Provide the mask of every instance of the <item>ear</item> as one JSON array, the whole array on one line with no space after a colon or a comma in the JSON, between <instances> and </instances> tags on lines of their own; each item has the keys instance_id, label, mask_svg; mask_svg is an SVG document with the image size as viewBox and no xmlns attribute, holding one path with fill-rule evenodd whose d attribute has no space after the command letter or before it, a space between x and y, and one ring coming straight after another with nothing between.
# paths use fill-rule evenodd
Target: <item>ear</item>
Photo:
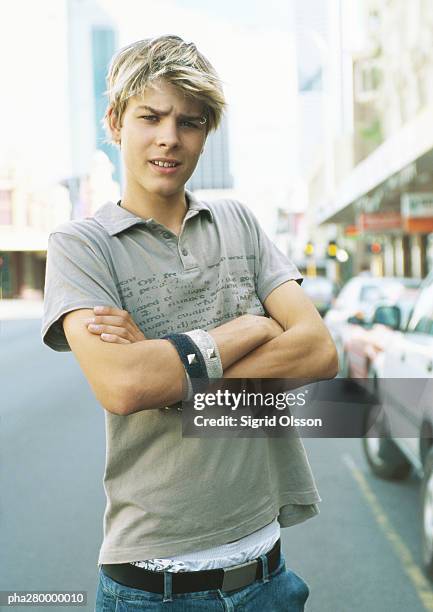
<instances>
[{"instance_id":1,"label":"ear","mask_svg":"<svg viewBox=\"0 0 433 612\"><path fill-rule=\"evenodd\" d=\"M113 108L111 106L107 113L108 122L113 139L116 143L120 144L121 138L121 125L119 120Z\"/></svg>"}]
</instances>

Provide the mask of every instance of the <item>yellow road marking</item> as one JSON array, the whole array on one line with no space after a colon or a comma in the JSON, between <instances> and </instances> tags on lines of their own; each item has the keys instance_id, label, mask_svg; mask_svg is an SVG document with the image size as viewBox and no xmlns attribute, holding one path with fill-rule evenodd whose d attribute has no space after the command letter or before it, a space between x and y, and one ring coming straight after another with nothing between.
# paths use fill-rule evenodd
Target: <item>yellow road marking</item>
<instances>
[{"instance_id":1,"label":"yellow road marking","mask_svg":"<svg viewBox=\"0 0 433 612\"><path fill-rule=\"evenodd\" d=\"M433 612L433 592L430 583L422 571L415 562L411 553L399 535L394 529L378 500L361 471L356 465L352 457L348 454L343 454L342 458L350 470L361 491L368 503L374 515L375 519L390 542L397 556L401 562L404 570L410 579L421 602L425 610Z\"/></svg>"}]
</instances>

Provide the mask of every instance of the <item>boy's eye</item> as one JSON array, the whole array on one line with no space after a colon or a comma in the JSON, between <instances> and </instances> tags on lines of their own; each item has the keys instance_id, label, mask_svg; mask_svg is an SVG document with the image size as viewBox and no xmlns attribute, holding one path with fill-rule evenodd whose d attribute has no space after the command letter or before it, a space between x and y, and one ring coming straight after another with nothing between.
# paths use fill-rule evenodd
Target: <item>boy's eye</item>
<instances>
[{"instance_id":1,"label":"boy's eye","mask_svg":"<svg viewBox=\"0 0 433 612\"><path fill-rule=\"evenodd\" d=\"M159 117L155 115L148 115L144 116L140 116L139 118L141 118L151 121L149 122L154 122L159 119ZM179 123L188 127L196 128L198 126L192 122L185 120L184 120Z\"/></svg>"},{"instance_id":2,"label":"boy's eye","mask_svg":"<svg viewBox=\"0 0 433 612\"><path fill-rule=\"evenodd\" d=\"M189 121L185 120L185 121L180 122L188 126L189 127L191 127L196 128L197 126L193 123Z\"/></svg>"}]
</instances>

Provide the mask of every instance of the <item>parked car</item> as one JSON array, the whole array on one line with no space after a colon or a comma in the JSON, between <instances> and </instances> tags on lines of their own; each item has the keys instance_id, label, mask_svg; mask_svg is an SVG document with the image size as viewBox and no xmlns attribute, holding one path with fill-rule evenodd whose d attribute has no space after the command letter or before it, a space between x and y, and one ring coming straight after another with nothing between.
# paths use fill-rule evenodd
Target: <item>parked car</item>
<instances>
[{"instance_id":1,"label":"parked car","mask_svg":"<svg viewBox=\"0 0 433 612\"><path fill-rule=\"evenodd\" d=\"M377 305L372 317L355 316L348 318L348 324L353 326L352 334L346 333L343 343L340 371L342 377L367 378L371 374L370 370L374 361L377 374L380 368L379 361L381 353L391 341L392 336L395 332L395 312L387 307L394 303L387 301L381 301ZM407 325L418 294L418 289L405 289L396 304L400 310L399 329L405 329Z\"/></svg>"},{"instance_id":2,"label":"parked car","mask_svg":"<svg viewBox=\"0 0 433 612\"><path fill-rule=\"evenodd\" d=\"M412 288L419 288L420 280L415 278L397 277L376 277L366 274L360 274L347 282L337 297L332 308L325 314L324 321L333 337L337 350L340 366L340 375L345 373L341 369L344 365L344 359L343 346L348 342L350 335L354 333L354 325L348 321L353 316L368 318L372 318L376 304L380 301L386 300L396 302L405 289Z\"/></svg>"},{"instance_id":3,"label":"parked car","mask_svg":"<svg viewBox=\"0 0 433 612\"><path fill-rule=\"evenodd\" d=\"M402 313L398 306L387 306L389 319L394 318L394 332L382 352L382 360L379 373L373 365L371 373L376 383L375 407L370 410L366 426L371 434L363 438L363 447L366 458L373 472L379 477L393 479L405 479L413 470L421 479L421 522L423 562L426 573L433 579L433 271L423 282L407 326L401 325Z\"/></svg>"},{"instance_id":4,"label":"parked car","mask_svg":"<svg viewBox=\"0 0 433 612\"><path fill-rule=\"evenodd\" d=\"M302 287L310 298L321 315L323 317L331 307L338 292L338 285L324 276L317 276L313 277L305 276L302 283Z\"/></svg>"}]
</instances>

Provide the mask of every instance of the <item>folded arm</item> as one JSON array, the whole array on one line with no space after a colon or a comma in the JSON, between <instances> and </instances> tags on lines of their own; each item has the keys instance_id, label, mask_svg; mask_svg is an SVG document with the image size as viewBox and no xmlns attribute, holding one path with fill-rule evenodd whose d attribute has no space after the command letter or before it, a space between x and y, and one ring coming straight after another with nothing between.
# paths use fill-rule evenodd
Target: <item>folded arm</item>
<instances>
[{"instance_id":1,"label":"folded arm","mask_svg":"<svg viewBox=\"0 0 433 612\"><path fill-rule=\"evenodd\" d=\"M269 378L328 379L336 376L338 369L338 359L334 342L314 305L299 285L293 281L288 281L273 290L263 304L268 314L280 324L284 331L282 334L254 349L223 372L225 378Z\"/></svg>"},{"instance_id":2,"label":"folded arm","mask_svg":"<svg viewBox=\"0 0 433 612\"><path fill-rule=\"evenodd\" d=\"M264 306L271 318L252 315L244 315L209 331L219 348L225 378L334 378L338 368L337 355L333 341L320 316L309 299L295 281L289 281L276 288L266 299ZM79 309L65 315L63 322L66 337L95 395L106 410L119 415L126 415L142 410L161 407L173 404L184 398L186 393L184 368L176 350L168 340L135 340L131 343L113 344L101 341L99 335L90 334L85 323L94 312L89 309Z\"/></svg>"},{"instance_id":3,"label":"folded arm","mask_svg":"<svg viewBox=\"0 0 433 612\"><path fill-rule=\"evenodd\" d=\"M96 397L105 409L115 414L126 415L142 410L163 407L173 404L183 399L186 393L184 368L176 350L168 340L156 339L147 339L129 343L111 343L101 341L100 336L89 333L85 322L95 313L90 309L79 309L66 314L63 320L64 331L70 347L77 359ZM283 332L279 325L265 317L246 314L210 331L218 347L224 371L251 351Z\"/></svg>"}]
</instances>

